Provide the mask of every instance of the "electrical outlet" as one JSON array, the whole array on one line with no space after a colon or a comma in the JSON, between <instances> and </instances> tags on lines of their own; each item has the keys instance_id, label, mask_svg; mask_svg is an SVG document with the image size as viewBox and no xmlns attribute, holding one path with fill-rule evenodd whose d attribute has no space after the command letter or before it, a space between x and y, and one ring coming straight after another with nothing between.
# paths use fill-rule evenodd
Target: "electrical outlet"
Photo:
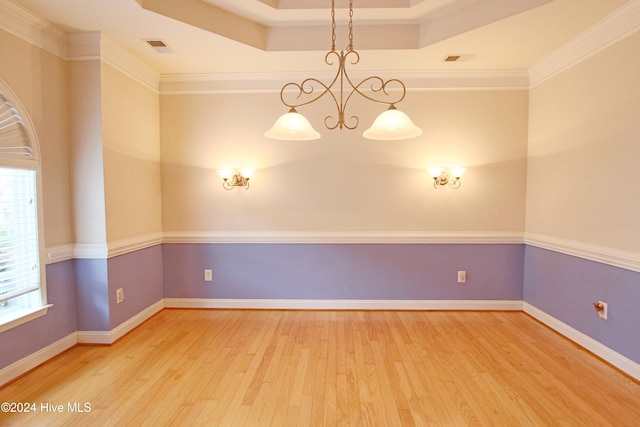
<instances>
[{"instance_id":1,"label":"electrical outlet","mask_svg":"<svg viewBox=\"0 0 640 427\"><path fill-rule=\"evenodd\" d=\"M124 300L124 293L122 288L120 288L116 290L116 303L119 304L123 302Z\"/></svg>"},{"instance_id":2,"label":"electrical outlet","mask_svg":"<svg viewBox=\"0 0 640 427\"><path fill-rule=\"evenodd\" d=\"M212 281L212 270L210 269L205 269L204 272L204 280L207 281Z\"/></svg>"},{"instance_id":3,"label":"electrical outlet","mask_svg":"<svg viewBox=\"0 0 640 427\"><path fill-rule=\"evenodd\" d=\"M466 271L458 271L457 274L457 282L460 283L466 283Z\"/></svg>"},{"instance_id":4,"label":"electrical outlet","mask_svg":"<svg viewBox=\"0 0 640 427\"><path fill-rule=\"evenodd\" d=\"M594 304L598 317L602 319L607 320L608 314L608 305L607 303L602 301L598 301L598 302Z\"/></svg>"}]
</instances>

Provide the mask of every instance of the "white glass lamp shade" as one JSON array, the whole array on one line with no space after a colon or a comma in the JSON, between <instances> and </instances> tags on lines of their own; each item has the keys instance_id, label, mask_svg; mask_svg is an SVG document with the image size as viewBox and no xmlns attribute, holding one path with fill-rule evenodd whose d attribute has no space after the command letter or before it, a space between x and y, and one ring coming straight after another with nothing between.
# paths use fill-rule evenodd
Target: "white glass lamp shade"
<instances>
[{"instance_id":1,"label":"white glass lamp shade","mask_svg":"<svg viewBox=\"0 0 640 427\"><path fill-rule=\"evenodd\" d=\"M227 180L230 179L233 174L233 170L229 169L222 169L216 171L223 180Z\"/></svg>"},{"instance_id":2,"label":"white glass lamp shade","mask_svg":"<svg viewBox=\"0 0 640 427\"><path fill-rule=\"evenodd\" d=\"M254 171L253 169L248 169L244 168L246 169L240 169L240 173L244 178L249 179L253 177Z\"/></svg>"},{"instance_id":3,"label":"white glass lamp shade","mask_svg":"<svg viewBox=\"0 0 640 427\"><path fill-rule=\"evenodd\" d=\"M320 135L311 125L307 119L293 108L288 112L277 119L272 128L265 132L264 136L271 139L286 140L296 140L300 141L305 140L312 140L319 139Z\"/></svg>"},{"instance_id":4,"label":"white glass lamp shade","mask_svg":"<svg viewBox=\"0 0 640 427\"><path fill-rule=\"evenodd\" d=\"M466 170L466 168L460 167L454 167L452 168L451 169L451 173L455 178L459 178L463 176Z\"/></svg>"},{"instance_id":5,"label":"white glass lamp shade","mask_svg":"<svg viewBox=\"0 0 640 427\"><path fill-rule=\"evenodd\" d=\"M396 140L413 138L422 135L422 130L416 126L406 114L398 110L392 105L389 109L380 114L369 129L364 132L363 136L368 139L379 140Z\"/></svg>"},{"instance_id":6,"label":"white glass lamp shade","mask_svg":"<svg viewBox=\"0 0 640 427\"><path fill-rule=\"evenodd\" d=\"M434 178L439 178L441 175L443 171L443 168L430 168L429 171L430 175Z\"/></svg>"}]
</instances>

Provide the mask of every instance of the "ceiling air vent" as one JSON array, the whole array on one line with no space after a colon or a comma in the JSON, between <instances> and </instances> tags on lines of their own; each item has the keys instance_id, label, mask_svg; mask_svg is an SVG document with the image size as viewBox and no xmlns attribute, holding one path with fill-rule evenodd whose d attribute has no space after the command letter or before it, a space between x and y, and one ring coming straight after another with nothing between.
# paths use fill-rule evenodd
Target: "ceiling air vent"
<instances>
[{"instance_id":1,"label":"ceiling air vent","mask_svg":"<svg viewBox=\"0 0 640 427\"><path fill-rule=\"evenodd\" d=\"M444 58L444 62L466 62L471 60L476 55L472 54L457 54L453 55L449 55Z\"/></svg>"},{"instance_id":2,"label":"ceiling air vent","mask_svg":"<svg viewBox=\"0 0 640 427\"><path fill-rule=\"evenodd\" d=\"M172 52L172 50L163 40L157 39L148 39L144 41L158 52L163 53Z\"/></svg>"}]
</instances>

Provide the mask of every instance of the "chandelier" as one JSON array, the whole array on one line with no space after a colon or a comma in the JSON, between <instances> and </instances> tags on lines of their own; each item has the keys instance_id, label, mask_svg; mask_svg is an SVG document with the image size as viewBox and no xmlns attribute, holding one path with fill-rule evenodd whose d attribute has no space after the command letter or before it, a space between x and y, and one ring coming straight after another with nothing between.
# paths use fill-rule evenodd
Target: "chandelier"
<instances>
[{"instance_id":1,"label":"chandelier","mask_svg":"<svg viewBox=\"0 0 640 427\"><path fill-rule=\"evenodd\" d=\"M336 51L335 44L336 40L335 1L331 0L331 16L332 38L331 50L325 54L325 64L332 66L338 64L337 72L328 85L315 78L308 78L299 83L290 82L284 85L279 93L283 104L291 109L280 117L264 135L269 138L284 140L312 140L320 138L320 135L303 115L297 112L296 108L310 104L326 96L334 101L337 112L332 115L327 115L324 120L325 127L330 130L341 129L353 130L359 126L359 119L356 115L346 116L346 109L353 95L358 95L370 101L388 106L387 110L380 114L369 129L362 134L365 138L377 140L393 140L413 138L422 134L422 130L416 126L406 114L397 109L395 105L405 99L406 89L402 81L395 79L384 80L377 76L370 76L357 83L353 82L347 73L346 66L347 62L355 66L361 57L353 47L353 0L349 0L348 45L345 51ZM368 88L368 94L362 91Z\"/></svg>"}]
</instances>

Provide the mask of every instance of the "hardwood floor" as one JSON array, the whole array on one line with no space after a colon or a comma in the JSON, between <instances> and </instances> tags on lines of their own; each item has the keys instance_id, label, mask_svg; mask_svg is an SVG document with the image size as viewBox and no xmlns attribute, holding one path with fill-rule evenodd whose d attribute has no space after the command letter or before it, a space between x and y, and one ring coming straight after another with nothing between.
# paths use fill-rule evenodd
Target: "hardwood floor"
<instances>
[{"instance_id":1,"label":"hardwood floor","mask_svg":"<svg viewBox=\"0 0 640 427\"><path fill-rule=\"evenodd\" d=\"M312 426L365 425L388 426L640 426L640 385L521 312L306 311L196 310L166 309L111 346L76 346L0 389L0 401L33 404L36 412L16 414L0 413L0 425L66 425L97 426L103 425Z\"/></svg>"}]
</instances>

